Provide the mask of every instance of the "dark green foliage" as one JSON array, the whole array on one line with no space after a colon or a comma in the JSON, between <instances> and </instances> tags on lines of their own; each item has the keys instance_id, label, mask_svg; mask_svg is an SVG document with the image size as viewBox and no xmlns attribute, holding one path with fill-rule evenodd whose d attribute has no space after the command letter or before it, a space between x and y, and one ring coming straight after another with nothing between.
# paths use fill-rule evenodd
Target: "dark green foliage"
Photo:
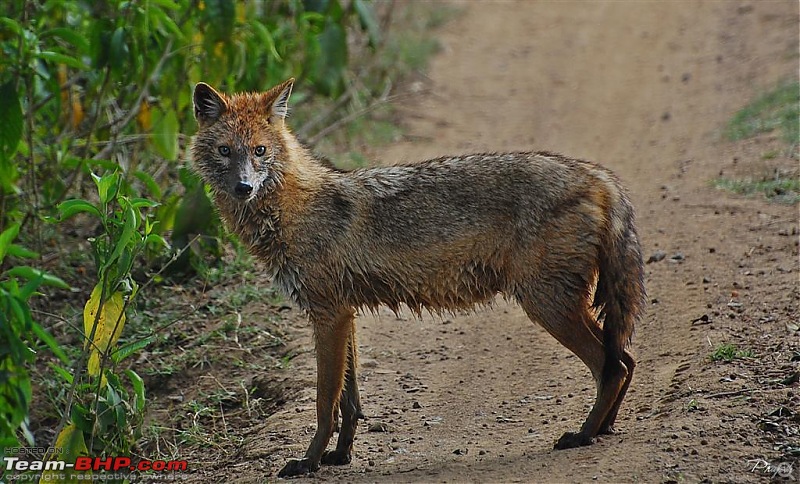
<instances>
[{"instance_id":1,"label":"dark green foliage","mask_svg":"<svg viewBox=\"0 0 800 484\"><path fill-rule=\"evenodd\" d=\"M28 369L40 349L48 349L60 364L49 363L56 379L67 384L70 403L63 408L58 437L66 441L81 432L92 455L129 455L141 432L145 401L144 383L134 371L117 369L118 362L144 349L155 338L152 332L117 349L113 320L98 330L100 317L85 318L79 345L66 353L79 356L71 362L54 338L34 320L29 301L41 286L68 287L61 279L19 261L39 256L15 241L40 249L43 244L43 222L83 224L91 237L98 289L90 299L98 316L115 295L116 324L124 323L124 314L137 293L142 274L149 279L174 255L184 254L174 263L183 274L205 264L208 257L217 257L223 232L202 183L184 165L189 138L197 128L192 115L192 84L202 80L227 91L264 90L294 75L306 97L334 98L344 92L350 60L349 45L377 45L380 29L371 3L365 0L350 3L339 0L248 2L230 0L60 1L5 0L0 19L0 452L23 441L35 444L27 426L33 395ZM88 351L102 352L99 374L87 369ZM98 349L100 333L107 333L112 342ZM353 42L352 35L360 35L365 41ZM62 227L53 225L49 235Z\"/></svg>"},{"instance_id":2,"label":"dark green foliage","mask_svg":"<svg viewBox=\"0 0 800 484\"><path fill-rule=\"evenodd\" d=\"M175 196L184 192L176 176L195 125L191 111L191 87L200 79L227 91L264 90L292 76L299 78L298 92L334 97L343 93L349 64L348 37L359 32L373 46L379 38L379 25L371 2L362 0L344 5L340 0L253 2L237 2L233 0L165 0L142 2L119 0L80 2L10 0L5 6L7 17L0 18L0 128L0 229L14 221L28 225L50 215L61 201L89 190L90 174L121 168L122 187L129 196L147 196L162 204L175 204ZM180 211L174 208L158 212L155 231L167 236Z\"/></svg>"},{"instance_id":3,"label":"dark green foliage","mask_svg":"<svg viewBox=\"0 0 800 484\"><path fill-rule=\"evenodd\" d=\"M18 431L24 436L24 441L31 445L35 444L33 438L27 427L28 411L32 400L32 391L31 382L27 367L34 359L39 347L48 347L62 362L66 360L66 356L52 337L33 318L29 302L41 286L48 285L63 289L68 287L61 279L27 266L16 266L9 270L0 271L0 459L2 459L6 448L19 446ZM14 242L18 235L20 226L16 223L0 233L0 265L9 254L18 258L38 258L38 254L18 246Z\"/></svg>"}]
</instances>

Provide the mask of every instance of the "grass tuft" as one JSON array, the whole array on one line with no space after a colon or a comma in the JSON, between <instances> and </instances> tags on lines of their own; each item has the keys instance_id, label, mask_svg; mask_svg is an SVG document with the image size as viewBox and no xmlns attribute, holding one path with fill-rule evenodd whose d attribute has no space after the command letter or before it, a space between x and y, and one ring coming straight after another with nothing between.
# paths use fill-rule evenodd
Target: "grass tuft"
<instances>
[{"instance_id":1,"label":"grass tuft","mask_svg":"<svg viewBox=\"0 0 800 484\"><path fill-rule=\"evenodd\" d=\"M762 95L736 113L729 123L726 130L726 136L733 141L749 138L761 133L770 132L777 129L781 131L783 140L792 145L796 145L800 136L800 82L790 82L782 85L777 88Z\"/></svg>"},{"instance_id":2,"label":"grass tuft","mask_svg":"<svg viewBox=\"0 0 800 484\"><path fill-rule=\"evenodd\" d=\"M713 180L713 184L716 188L747 196L751 196L759 194L764 196L768 199L779 203L792 204L800 203L800 179L795 175L781 173L777 173L771 178L758 180L748 179L742 179L718 178Z\"/></svg>"},{"instance_id":3,"label":"grass tuft","mask_svg":"<svg viewBox=\"0 0 800 484\"><path fill-rule=\"evenodd\" d=\"M725 343L717 346L710 355L710 359L713 361L721 361L730 362L735 359L742 358L749 358L753 356L752 350L739 350L736 345L729 343Z\"/></svg>"}]
</instances>

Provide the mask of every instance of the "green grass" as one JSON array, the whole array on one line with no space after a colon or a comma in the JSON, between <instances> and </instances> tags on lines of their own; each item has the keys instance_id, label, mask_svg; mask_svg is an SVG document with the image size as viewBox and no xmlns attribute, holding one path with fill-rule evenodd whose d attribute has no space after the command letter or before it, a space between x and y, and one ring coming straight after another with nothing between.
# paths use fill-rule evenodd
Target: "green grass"
<instances>
[{"instance_id":1,"label":"green grass","mask_svg":"<svg viewBox=\"0 0 800 484\"><path fill-rule=\"evenodd\" d=\"M748 358L754 356L751 350L739 350L736 345L729 343L725 343L717 346L710 355L710 359L713 361L722 361L729 362L735 359L742 358Z\"/></svg>"},{"instance_id":2,"label":"green grass","mask_svg":"<svg viewBox=\"0 0 800 484\"><path fill-rule=\"evenodd\" d=\"M800 82L788 82L760 96L735 114L729 123L726 130L726 136L733 141L749 138L761 133L780 130L784 141L791 145L796 145L800 136Z\"/></svg>"},{"instance_id":3,"label":"green grass","mask_svg":"<svg viewBox=\"0 0 800 484\"><path fill-rule=\"evenodd\" d=\"M779 131L781 140L789 146L788 157L797 160L800 141L800 83L794 81L784 83L758 97L735 114L726 127L725 134L728 139L734 141L750 138L762 133ZM762 195L772 201L789 204L800 203L800 178L797 171L792 169L784 170L777 169L772 173L756 178L735 179L722 177L711 181L716 188L747 196ZM773 148L760 154L762 160L774 160L780 157L783 150Z\"/></svg>"},{"instance_id":4,"label":"green grass","mask_svg":"<svg viewBox=\"0 0 800 484\"><path fill-rule=\"evenodd\" d=\"M800 179L796 175L782 174L776 174L773 178L757 180L749 179L741 179L719 178L713 180L713 184L716 188L747 196L751 196L760 194L773 201L781 203L792 204L800 202Z\"/></svg>"}]
</instances>

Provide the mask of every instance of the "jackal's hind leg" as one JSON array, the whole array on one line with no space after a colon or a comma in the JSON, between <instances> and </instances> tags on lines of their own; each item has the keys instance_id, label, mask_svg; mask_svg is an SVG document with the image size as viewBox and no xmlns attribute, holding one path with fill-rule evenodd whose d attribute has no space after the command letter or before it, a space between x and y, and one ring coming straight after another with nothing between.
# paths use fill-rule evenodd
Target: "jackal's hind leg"
<instances>
[{"instance_id":1,"label":"jackal's hind leg","mask_svg":"<svg viewBox=\"0 0 800 484\"><path fill-rule=\"evenodd\" d=\"M627 350L623 350L621 357L621 361L627 370L627 374L625 382L617 397L616 401L603 422L598 434L611 435L615 433L614 424L620 407L625 397L633 376L634 369L636 364L632 354ZM603 340L602 328L596 324L591 324L590 327L598 340Z\"/></svg>"},{"instance_id":2,"label":"jackal's hind leg","mask_svg":"<svg viewBox=\"0 0 800 484\"><path fill-rule=\"evenodd\" d=\"M573 312L561 310L549 310L553 308L578 307L573 301L537 301L535 297L518 299L528 316L543 326L552 336L584 362L590 370L597 384L597 396L594 405L579 432L566 432L555 444L555 449L564 449L592 444L615 405L624 387L629 373L624 365L619 361L606 364L606 353L602 342L597 336L593 327L599 329L592 315L585 309L577 309Z\"/></svg>"},{"instance_id":3,"label":"jackal's hind leg","mask_svg":"<svg viewBox=\"0 0 800 484\"><path fill-rule=\"evenodd\" d=\"M627 375L624 383L611 410L609 412L602 424L599 433L602 434L615 434L614 424L623 400L626 394L633 377L633 372L636 365L635 361L632 355L628 350L623 350L621 361L627 371Z\"/></svg>"}]
</instances>

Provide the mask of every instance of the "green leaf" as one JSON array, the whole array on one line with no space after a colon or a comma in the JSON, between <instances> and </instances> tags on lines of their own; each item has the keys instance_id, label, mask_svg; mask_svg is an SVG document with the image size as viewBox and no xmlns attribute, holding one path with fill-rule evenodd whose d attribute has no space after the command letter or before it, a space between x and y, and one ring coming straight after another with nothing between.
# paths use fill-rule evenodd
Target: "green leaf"
<instances>
[{"instance_id":1,"label":"green leaf","mask_svg":"<svg viewBox=\"0 0 800 484\"><path fill-rule=\"evenodd\" d=\"M159 234L151 233L146 237L145 242L146 245L151 245L151 244L162 247L167 250L169 250L170 246L168 242Z\"/></svg>"},{"instance_id":2,"label":"green leaf","mask_svg":"<svg viewBox=\"0 0 800 484\"><path fill-rule=\"evenodd\" d=\"M167 160L172 161L177 158L178 150L178 144L179 126L176 114L173 110L169 110L165 114L162 110L156 109L153 112L153 126L152 143L158 154Z\"/></svg>"},{"instance_id":3,"label":"green leaf","mask_svg":"<svg viewBox=\"0 0 800 484\"><path fill-rule=\"evenodd\" d=\"M39 257L38 253L26 248L13 243L8 246L7 251L7 255L9 255L20 258L34 259Z\"/></svg>"},{"instance_id":4,"label":"green leaf","mask_svg":"<svg viewBox=\"0 0 800 484\"><path fill-rule=\"evenodd\" d=\"M104 206L116 196L119 183L119 174L115 172L113 173L104 175L98 178L93 173L98 189L98 195L101 202Z\"/></svg>"},{"instance_id":5,"label":"green leaf","mask_svg":"<svg viewBox=\"0 0 800 484\"><path fill-rule=\"evenodd\" d=\"M0 17L0 26L4 26L13 32L18 35L22 35L24 30L22 26L17 22L13 19L8 17Z\"/></svg>"},{"instance_id":6,"label":"green leaf","mask_svg":"<svg viewBox=\"0 0 800 484\"><path fill-rule=\"evenodd\" d=\"M7 271L9 275L23 278L27 280L33 280L41 277L41 283L46 285L63 289L70 289L69 285L61 279L44 271L28 266L16 266Z\"/></svg>"},{"instance_id":7,"label":"green leaf","mask_svg":"<svg viewBox=\"0 0 800 484\"><path fill-rule=\"evenodd\" d=\"M64 368L53 363L49 363L48 366L68 384L72 384L74 380L73 375L69 371Z\"/></svg>"},{"instance_id":8,"label":"green leaf","mask_svg":"<svg viewBox=\"0 0 800 484\"><path fill-rule=\"evenodd\" d=\"M5 165L15 154L22 136L23 122L23 116L19 97L12 80L0 86L0 120L2 120L2 129L0 129L0 164Z\"/></svg>"},{"instance_id":9,"label":"green leaf","mask_svg":"<svg viewBox=\"0 0 800 484\"><path fill-rule=\"evenodd\" d=\"M334 22L330 18L326 20L325 28L319 36L320 54L315 58L313 70L313 80L322 93L334 97L341 92L344 86L344 73L347 65L348 53L347 48L346 35L342 26Z\"/></svg>"},{"instance_id":10,"label":"green leaf","mask_svg":"<svg viewBox=\"0 0 800 484\"><path fill-rule=\"evenodd\" d=\"M329 4L325 14L326 17L340 26L343 25L342 20L345 12L339 0L329 0Z\"/></svg>"},{"instance_id":11,"label":"green leaf","mask_svg":"<svg viewBox=\"0 0 800 484\"><path fill-rule=\"evenodd\" d=\"M119 348L112 353L112 358L115 363L119 363L130 356L138 352L148 346L156 339L155 335L151 335L141 340L135 341Z\"/></svg>"},{"instance_id":12,"label":"green leaf","mask_svg":"<svg viewBox=\"0 0 800 484\"><path fill-rule=\"evenodd\" d=\"M86 407L79 403L75 403L72 407L70 414L70 418L74 425L84 432L90 434L93 432L93 419L91 415L92 413Z\"/></svg>"},{"instance_id":13,"label":"green leaf","mask_svg":"<svg viewBox=\"0 0 800 484\"><path fill-rule=\"evenodd\" d=\"M37 279L30 280L24 285L20 289L19 287L18 295L21 299L25 301L29 300L36 291L41 284L43 278L35 278Z\"/></svg>"},{"instance_id":14,"label":"green leaf","mask_svg":"<svg viewBox=\"0 0 800 484\"><path fill-rule=\"evenodd\" d=\"M52 37L58 37L68 42L77 48L79 52L84 53L88 52L89 48L89 43L86 38L73 29L65 27L58 27L42 32L39 36L40 40Z\"/></svg>"},{"instance_id":15,"label":"green leaf","mask_svg":"<svg viewBox=\"0 0 800 484\"><path fill-rule=\"evenodd\" d=\"M61 221L65 220L80 212L88 212L102 218L102 215L100 211L97 207L85 200L80 199L66 200L57 206Z\"/></svg>"},{"instance_id":16,"label":"green leaf","mask_svg":"<svg viewBox=\"0 0 800 484\"><path fill-rule=\"evenodd\" d=\"M131 206L138 209L144 207L150 208L157 207L160 203L144 198L134 198L130 200Z\"/></svg>"},{"instance_id":17,"label":"green leaf","mask_svg":"<svg viewBox=\"0 0 800 484\"><path fill-rule=\"evenodd\" d=\"M266 48L273 58L275 60L279 62L283 62L283 60L278 52L272 35L264 24L258 20L254 20L249 23L255 32L259 40L264 44Z\"/></svg>"},{"instance_id":18,"label":"green leaf","mask_svg":"<svg viewBox=\"0 0 800 484\"><path fill-rule=\"evenodd\" d=\"M133 175L145 185L152 196L157 199L161 199L162 195L162 192L159 186L152 177L147 173L138 169Z\"/></svg>"},{"instance_id":19,"label":"green leaf","mask_svg":"<svg viewBox=\"0 0 800 484\"><path fill-rule=\"evenodd\" d=\"M137 225L137 216L132 206L129 203L124 210L124 221L123 230L119 238L116 243L114 250L107 260L103 264L102 270L104 270L111 266L120 256L132 238Z\"/></svg>"},{"instance_id":20,"label":"green leaf","mask_svg":"<svg viewBox=\"0 0 800 484\"><path fill-rule=\"evenodd\" d=\"M232 0L205 0L205 11L206 39L211 43L222 42L229 41L233 33L235 25L235 2Z\"/></svg>"},{"instance_id":21,"label":"green leaf","mask_svg":"<svg viewBox=\"0 0 800 484\"><path fill-rule=\"evenodd\" d=\"M10 226L0 234L0 263L4 260L6 254L13 241L17 236L19 232L20 228L20 224L17 223Z\"/></svg>"},{"instance_id":22,"label":"green leaf","mask_svg":"<svg viewBox=\"0 0 800 484\"><path fill-rule=\"evenodd\" d=\"M165 8L171 10L177 10L181 8L179 4L171 0L150 0L150 4Z\"/></svg>"},{"instance_id":23,"label":"green leaf","mask_svg":"<svg viewBox=\"0 0 800 484\"><path fill-rule=\"evenodd\" d=\"M66 55L50 51L42 51L37 54L37 57L44 60L51 61L57 63L61 63L77 69L87 69L88 67L84 63L77 59Z\"/></svg>"},{"instance_id":24,"label":"green leaf","mask_svg":"<svg viewBox=\"0 0 800 484\"><path fill-rule=\"evenodd\" d=\"M151 7L147 10L153 23L153 24L163 26L168 33L177 40L182 41L185 36L173 19L162 9L153 7L151 1ZM172 2L163 2L167 4Z\"/></svg>"},{"instance_id":25,"label":"green leaf","mask_svg":"<svg viewBox=\"0 0 800 484\"><path fill-rule=\"evenodd\" d=\"M32 319L29 308L26 304L21 304L19 300L15 297L11 297L7 299L12 314L18 323L19 323L27 330L32 323ZM20 345L24 346L24 344L20 342Z\"/></svg>"},{"instance_id":26,"label":"green leaf","mask_svg":"<svg viewBox=\"0 0 800 484\"><path fill-rule=\"evenodd\" d=\"M135 406L137 413L141 413L144 411L145 401L146 403L145 394L145 388L143 380L137 373L132 370L128 369L125 373L131 381L136 399L135 400Z\"/></svg>"},{"instance_id":27,"label":"green leaf","mask_svg":"<svg viewBox=\"0 0 800 484\"><path fill-rule=\"evenodd\" d=\"M43 328L39 324L34 322L32 326L32 331L53 353L64 364L70 363L68 357L60 347L55 339Z\"/></svg>"},{"instance_id":28,"label":"green leaf","mask_svg":"<svg viewBox=\"0 0 800 484\"><path fill-rule=\"evenodd\" d=\"M196 172L184 166L178 169L178 178L184 188L186 192L197 187L198 186L203 184L202 180L199 177Z\"/></svg>"},{"instance_id":29,"label":"green leaf","mask_svg":"<svg viewBox=\"0 0 800 484\"><path fill-rule=\"evenodd\" d=\"M198 185L185 193L177 210L172 235L172 239L177 248L182 248L188 245L190 237L194 234L198 234L209 233L215 219L215 212L212 204L202 185Z\"/></svg>"},{"instance_id":30,"label":"green leaf","mask_svg":"<svg viewBox=\"0 0 800 484\"><path fill-rule=\"evenodd\" d=\"M117 406L121 404L122 399L117 390L117 388L121 388L121 382L118 376L112 372L109 371L107 377L108 383L106 389L106 399L108 403L112 406Z\"/></svg>"},{"instance_id":31,"label":"green leaf","mask_svg":"<svg viewBox=\"0 0 800 484\"><path fill-rule=\"evenodd\" d=\"M129 55L129 48L126 42L126 33L124 27L118 27L114 32L111 38L110 47L110 58L109 60L112 68L118 70L126 66Z\"/></svg>"},{"instance_id":32,"label":"green leaf","mask_svg":"<svg viewBox=\"0 0 800 484\"><path fill-rule=\"evenodd\" d=\"M0 151L0 188L8 194L17 194L21 193L21 189L16 183L20 176L20 172L21 164L16 162L12 158L14 157L5 158L3 154ZM0 137L2 137L3 133L0 133Z\"/></svg>"},{"instance_id":33,"label":"green leaf","mask_svg":"<svg viewBox=\"0 0 800 484\"><path fill-rule=\"evenodd\" d=\"M366 31L369 39L369 43L372 48L376 47L380 40L380 29L372 4L364 0L354 0L353 6L358 17L362 29Z\"/></svg>"}]
</instances>

